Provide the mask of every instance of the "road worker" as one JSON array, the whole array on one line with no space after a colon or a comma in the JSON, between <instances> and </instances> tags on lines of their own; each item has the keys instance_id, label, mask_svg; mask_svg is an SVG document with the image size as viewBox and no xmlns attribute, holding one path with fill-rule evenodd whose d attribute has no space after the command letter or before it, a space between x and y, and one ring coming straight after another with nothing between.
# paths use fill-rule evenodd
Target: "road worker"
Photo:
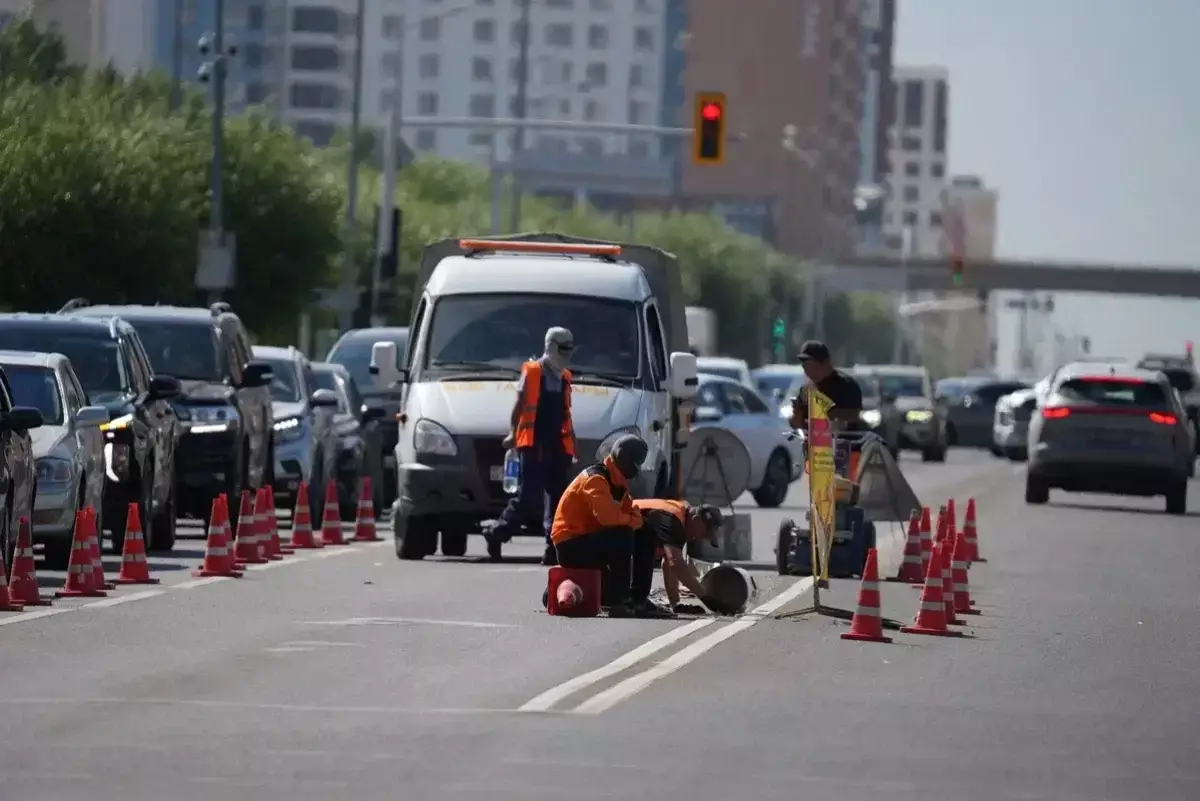
<instances>
[{"instance_id":1,"label":"road worker","mask_svg":"<svg viewBox=\"0 0 1200 801\"><path fill-rule=\"evenodd\" d=\"M607 607L611 617L669 617L674 614L649 602L647 585L645 594L633 595L632 576L653 575L654 541L628 491L628 482L637 476L649 452L647 443L635 435L626 435L618 439L602 462L586 468L572 481L563 494L553 522L552 540L556 549L558 563L564 567L598 569L602 571L602 607Z\"/></svg>"},{"instance_id":2,"label":"road worker","mask_svg":"<svg viewBox=\"0 0 1200 801\"><path fill-rule=\"evenodd\" d=\"M635 574L632 578L631 596L635 602L649 594L654 562L661 562L664 584L671 610L677 613L704 613L705 607L680 603L679 588L681 584L709 609L722 614L731 611L724 609L718 600L708 596L700 581L693 564L686 559L684 552L688 542L705 540L715 547L724 520L721 511L713 505L692 505L684 501L663 499L640 499L632 502L643 518L643 529L650 534L649 542L657 548L650 570L644 575Z\"/></svg>"},{"instance_id":3,"label":"road worker","mask_svg":"<svg viewBox=\"0 0 1200 801\"><path fill-rule=\"evenodd\" d=\"M556 553L551 537L554 515L575 459L575 436L571 415L571 373L568 367L574 348L573 336L567 328L553 327L545 333L543 357L523 363L511 417L510 432L505 441L505 448L516 448L520 465L519 491L512 497L496 524L486 534L489 557L499 560L503 545L526 524L538 520L544 528L545 546L542 564L555 565Z\"/></svg>"}]
</instances>

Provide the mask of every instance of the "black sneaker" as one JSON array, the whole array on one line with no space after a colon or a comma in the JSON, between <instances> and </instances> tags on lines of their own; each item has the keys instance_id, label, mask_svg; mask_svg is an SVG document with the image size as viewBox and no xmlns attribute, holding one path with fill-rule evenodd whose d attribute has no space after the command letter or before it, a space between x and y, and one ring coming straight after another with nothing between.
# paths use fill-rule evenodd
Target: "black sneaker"
<instances>
[{"instance_id":1,"label":"black sneaker","mask_svg":"<svg viewBox=\"0 0 1200 801\"><path fill-rule=\"evenodd\" d=\"M610 618L630 618L635 616L632 608L626 601L608 606L607 613Z\"/></svg>"},{"instance_id":2,"label":"black sneaker","mask_svg":"<svg viewBox=\"0 0 1200 801\"><path fill-rule=\"evenodd\" d=\"M633 617L644 619L670 619L675 617L675 613L669 609L659 606L648 599L644 599L630 605L629 607Z\"/></svg>"},{"instance_id":3,"label":"black sneaker","mask_svg":"<svg viewBox=\"0 0 1200 801\"><path fill-rule=\"evenodd\" d=\"M545 548L541 563L544 566L554 566L558 564L556 549L553 545L550 545Z\"/></svg>"},{"instance_id":4,"label":"black sneaker","mask_svg":"<svg viewBox=\"0 0 1200 801\"><path fill-rule=\"evenodd\" d=\"M543 590L542 597L542 604L543 608L548 609L548 590Z\"/></svg>"}]
</instances>

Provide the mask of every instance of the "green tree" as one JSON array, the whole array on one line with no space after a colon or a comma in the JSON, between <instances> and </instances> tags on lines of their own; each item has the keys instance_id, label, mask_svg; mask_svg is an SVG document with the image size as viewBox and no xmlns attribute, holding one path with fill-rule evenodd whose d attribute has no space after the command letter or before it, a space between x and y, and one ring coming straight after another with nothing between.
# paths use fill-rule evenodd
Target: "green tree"
<instances>
[{"instance_id":1,"label":"green tree","mask_svg":"<svg viewBox=\"0 0 1200 801\"><path fill-rule=\"evenodd\" d=\"M0 28L0 75L7 81L21 82L28 81L40 84L56 83L71 77L77 77L82 71L69 63L64 40L57 32L40 28L29 14L25 13Z\"/></svg>"}]
</instances>

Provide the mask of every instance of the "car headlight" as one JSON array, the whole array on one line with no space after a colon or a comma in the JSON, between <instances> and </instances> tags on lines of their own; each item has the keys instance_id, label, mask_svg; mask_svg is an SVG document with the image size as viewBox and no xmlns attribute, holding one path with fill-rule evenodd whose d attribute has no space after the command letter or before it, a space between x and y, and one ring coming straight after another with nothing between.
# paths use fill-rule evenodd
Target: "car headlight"
<instances>
[{"instance_id":1,"label":"car headlight","mask_svg":"<svg viewBox=\"0 0 1200 801\"><path fill-rule=\"evenodd\" d=\"M882 416L879 410L872 409L870 410L865 410L860 413L860 418L863 423L870 427L877 427L882 421Z\"/></svg>"},{"instance_id":2,"label":"car headlight","mask_svg":"<svg viewBox=\"0 0 1200 801\"><path fill-rule=\"evenodd\" d=\"M443 456L457 456L457 447L452 435L442 426L432 420L420 419L414 427L413 442L415 452L419 454L427 454Z\"/></svg>"},{"instance_id":3,"label":"car headlight","mask_svg":"<svg viewBox=\"0 0 1200 801\"><path fill-rule=\"evenodd\" d=\"M914 410L906 413L906 422L911 423L924 423L930 421L933 416L932 412L921 410Z\"/></svg>"},{"instance_id":4,"label":"car headlight","mask_svg":"<svg viewBox=\"0 0 1200 801\"><path fill-rule=\"evenodd\" d=\"M631 435L641 437L641 431L635 426L626 426L612 432L604 438L596 449L595 460L600 462L609 455L617 440L624 436Z\"/></svg>"},{"instance_id":5,"label":"car headlight","mask_svg":"<svg viewBox=\"0 0 1200 801\"><path fill-rule=\"evenodd\" d=\"M133 422L133 414L124 414L109 421L100 426L100 430L106 432L119 430L127 428L131 426Z\"/></svg>"},{"instance_id":6,"label":"car headlight","mask_svg":"<svg viewBox=\"0 0 1200 801\"><path fill-rule=\"evenodd\" d=\"M70 462L61 458L48 457L36 460L36 478L39 485L68 484L72 479L72 471Z\"/></svg>"},{"instance_id":7,"label":"car headlight","mask_svg":"<svg viewBox=\"0 0 1200 801\"><path fill-rule=\"evenodd\" d=\"M214 406L212 407L190 407L189 412L189 418L193 423L204 424L234 423L238 417L235 408L224 406Z\"/></svg>"},{"instance_id":8,"label":"car headlight","mask_svg":"<svg viewBox=\"0 0 1200 801\"><path fill-rule=\"evenodd\" d=\"M301 438L304 433L303 421L298 417L292 417L275 421L273 427L274 435L277 441L282 442L287 442L294 441Z\"/></svg>"}]
</instances>

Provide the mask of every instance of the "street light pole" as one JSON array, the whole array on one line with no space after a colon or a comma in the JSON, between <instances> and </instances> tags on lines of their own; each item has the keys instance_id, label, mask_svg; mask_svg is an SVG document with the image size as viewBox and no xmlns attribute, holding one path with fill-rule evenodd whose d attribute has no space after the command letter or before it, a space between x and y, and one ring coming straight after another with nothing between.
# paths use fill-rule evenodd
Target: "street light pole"
<instances>
[{"instance_id":1,"label":"street light pole","mask_svg":"<svg viewBox=\"0 0 1200 801\"><path fill-rule=\"evenodd\" d=\"M530 28L531 0L520 0L521 8L519 24L518 81L515 113L519 123L523 123L528 115L528 105L530 46ZM514 133L512 152L510 156L511 205L511 231L515 233L520 229L520 211L521 199L516 166L517 157L525 151L526 127L522 124L518 124Z\"/></svg>"},{"instance_id":2,"label":"street light pole","mask_svg":"<svg viewBox=\"0 0 1200 801\"><path fill-rule=\"evenodd\" d=\"M363 80L365 0L357 0L354 28L355 49L353 67L351 115L347 184L348 192L345 221L346 239L341 278L339 313L339 327L343 332L353 327L353 314L356 307L358 279L355 258L354 235L357 223L357 209L359 150Z\"/></svg>"}]
</instances>

